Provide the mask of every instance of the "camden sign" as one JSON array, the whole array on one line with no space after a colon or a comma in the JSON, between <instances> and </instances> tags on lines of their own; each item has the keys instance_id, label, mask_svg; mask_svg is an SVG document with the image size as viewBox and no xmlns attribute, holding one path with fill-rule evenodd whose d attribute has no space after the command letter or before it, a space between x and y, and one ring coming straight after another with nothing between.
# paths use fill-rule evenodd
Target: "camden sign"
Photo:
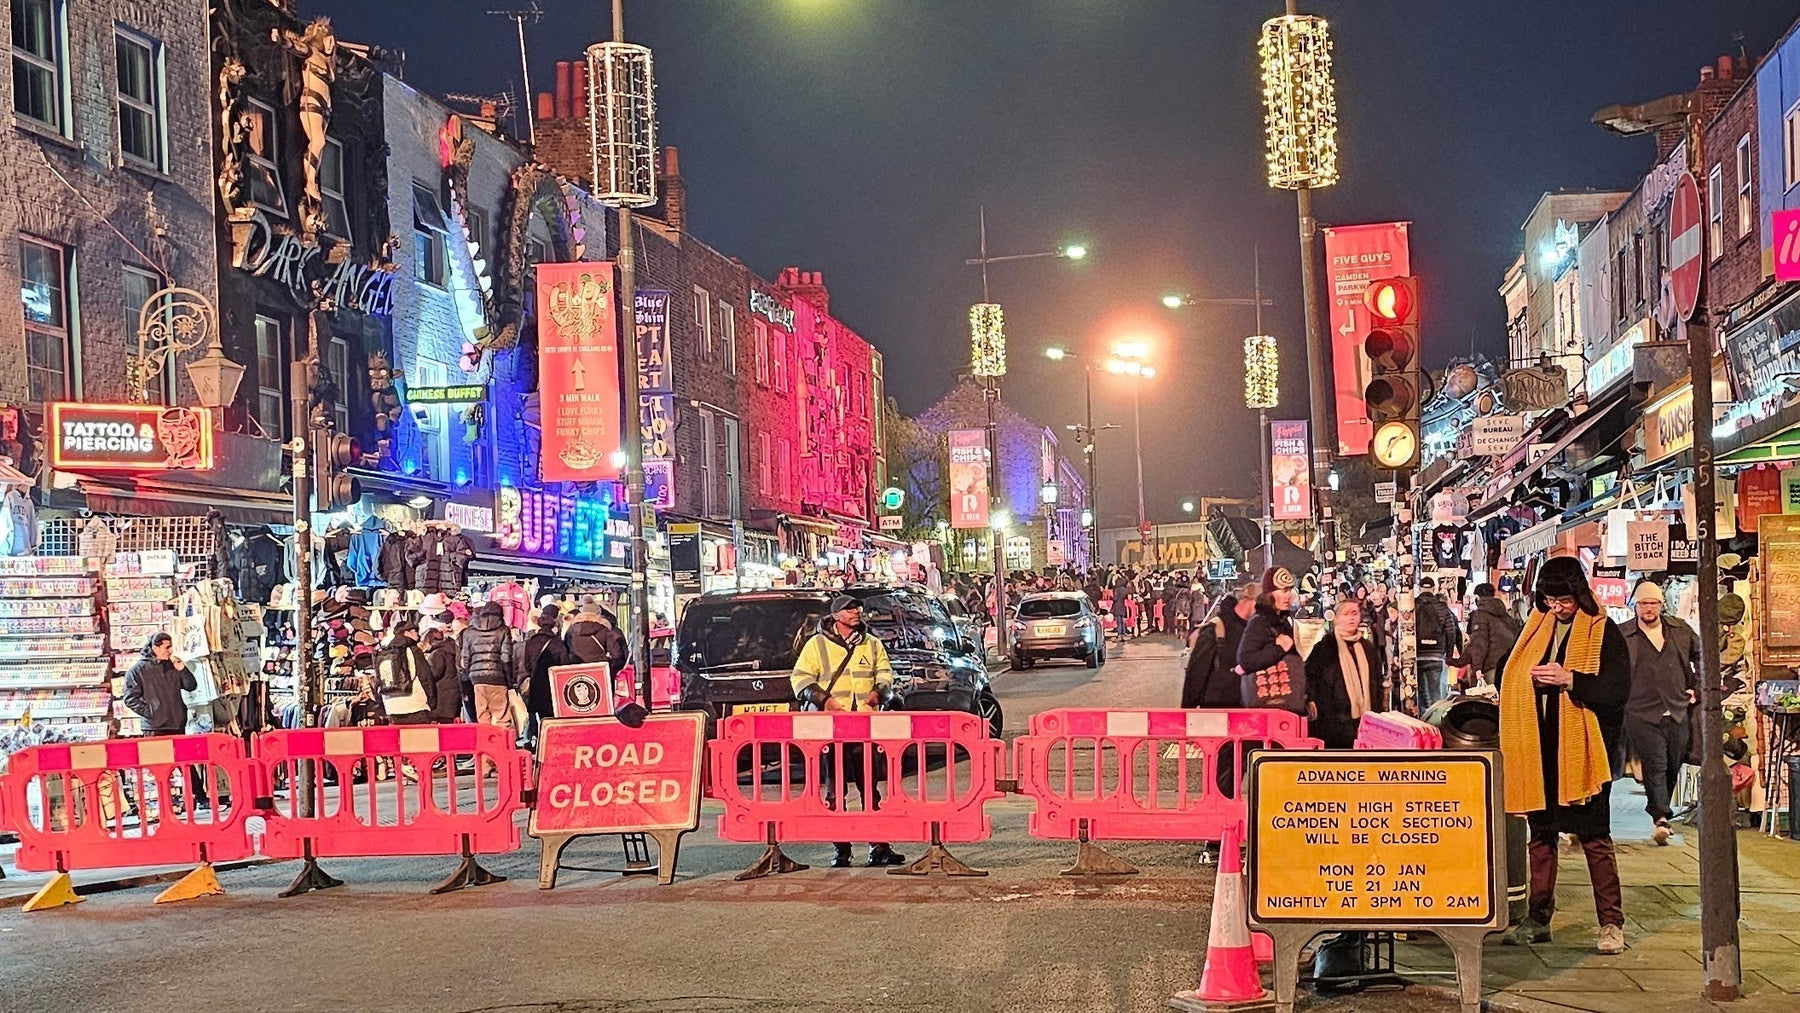
<instances>
[{"instance_id":1,"label":"camden sign","mask_svg":"<svg viewBox=\"0 0 1800 1013\"><path fill-rule=\"evenodd\" d=\"M298 306L310 305L313 281L319 281L321 298L341 308L378 316L392 316L394 272L392 265L358 264L347 258L333 265L323 248L286 229L277 229L260 209L247 219L233 223L233 267L278 282L289 290Z\"/></svg>"}]
</instances>

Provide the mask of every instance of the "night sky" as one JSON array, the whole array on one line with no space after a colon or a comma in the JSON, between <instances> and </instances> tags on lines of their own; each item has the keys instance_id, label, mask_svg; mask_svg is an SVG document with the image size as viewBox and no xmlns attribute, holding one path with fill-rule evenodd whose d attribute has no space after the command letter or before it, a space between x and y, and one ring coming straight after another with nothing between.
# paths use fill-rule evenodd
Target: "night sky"
<instances>
[{"instance_id":1,"label":"night sky","mask_svg":"<svg viewBox=\"0 0 1800 1013\"><path fill-rule=\"evenodd\" d=\"M1144 456L1151 519L1178 520L1180 499L1199 494L1255 494L1258 444L1254 415L1241 408L1241 337L1252 330L1249 308L1162 309L1163 292L1248 296L1254 247L1261 246L1265 294L1277 302L1265 323L1283 348L1283 417L1306 417L1294 195L1264 185L1255 36L1281 3L1207 0L627 0L627 37L655 50L661 139L681 148L693 233L769 278L786 264L824 271L834 311L886 353L889 393L910 413L935 401L967 358L967 306L980 298L980 271L961 262L976 253L978 207L987 206L991 254L1032 253L1080 240L1092 251L1084 264L1051 259L993 266L992 297L1005 306L1012 358L1003 396L1048 426L1080 422L1081 369L1041 357L1047 344L1099 352L1120 335L1151 337L1160 375L1144 385ZM1616 137L1588 123L1595 109L1691 89L1701 67L1723 53L1762 54L1800 13L1793 0L1506 0L1310 0L1301 9L1330 18L1336 50L1342 183L1316 196L1321 225L1410 219L1414 270L1422 279L1427 363L1475 351L1504 354L1504 314L1496 289L1520 245L1519 224L1543 191L1563 187L1632 187L1652 163L1652 141ZM301 12L331 14L342 38L404 49L406 79L433 93L519 91L514 26L482 11L526 4L513 0L301 0ZM606 3L542 0L545 18L527 31L535 90L550 90L554 64L611 35ZM1126 380L1096 375L1096 421L1126 424L1100 444L1105 523L1131 521L1131 400Z\"/></svg>"}]
</instances>

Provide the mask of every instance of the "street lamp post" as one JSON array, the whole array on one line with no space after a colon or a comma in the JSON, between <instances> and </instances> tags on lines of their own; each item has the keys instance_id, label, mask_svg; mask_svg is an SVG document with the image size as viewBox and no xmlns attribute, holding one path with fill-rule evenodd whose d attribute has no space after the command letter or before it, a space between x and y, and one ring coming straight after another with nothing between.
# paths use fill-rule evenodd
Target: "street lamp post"
<instances>
[{"instance_id":1,"label":"street lamp post","mask_svg":"<svg viewBox=\"0 0 1800 1013\"><path fill-rule=\"evenodd\" d=\"M1096 426L1093 417L1092 359L1060 347L1052 347L1045 350L1046 357L1054 361L1062 361L1069 358L1081 358L1084 375L1085 424L1065 427L1077 435L1078 440L1082 443L1088 473L1087 496L1083 526L1088 542L1088 566L1094 566L1098 543L1097 532L1100 514L1098 501L1096 436L1098 432L1118 428L1117 424L1112 423Z\"/></svg>"},{"instance_id":2,"label":"street lamp post","mask_svg":"<svg viewBox=\"0 0 1800 1013\"><path fill-rule=\"evenodd\" d=\"M1138 532L1147 561L1154 562L1153 539L1149 533L1144 497L1143 476L1141 409L1141 381L1155 377L1155 368L1147 363L1148 347L1144 342L1123 342L1113 345L1113 358L1107 362L1108 372L1132 376L1134 432L1134 450L1136 461L1136 487Z\"/></svg>"},{"instance_id":3,"label":"street lamp post","mask_svg":"<svg viewBox=\"0 0 1800 1013\"><path fill-rule=\"evenodd\" d=\"M979 211L979 256L964 260L966 266L980 265L982 277L982 302L971 308L972 373L982 380L986 418L987 448L987 475L990 503L999 493L997 408L1000 378L1005 374L1005 342L1001 307L990 300L988 270L989 264L1054 257L1075 260L1083 259L1087 253L1085 245L1069 244L1052 251L996 256L988 253L984 206ZM1006 618L1007 598L1003 539L995 532L991 554L994 576L993 600L997 650L1003 657L1010 655L1009 628Z\"/></svg>"}]
</instances>

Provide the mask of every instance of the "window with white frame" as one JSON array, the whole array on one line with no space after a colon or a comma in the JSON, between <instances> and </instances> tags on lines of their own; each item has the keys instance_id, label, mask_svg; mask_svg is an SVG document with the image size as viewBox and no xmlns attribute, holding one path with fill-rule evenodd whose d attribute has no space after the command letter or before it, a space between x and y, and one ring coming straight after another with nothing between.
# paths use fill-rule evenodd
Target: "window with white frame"
<instances>
[{"instance_id":1,"label":"window with white frame","mask_svg":"<svg viewBox=\"0 0 1800 1013\"><path fill-rule=\"evenodd\" d=\"M722 300L719 303L719 320L720 342L723 355L726 374L734 376L738 373L736 353L735 307L731 304Z\"/></svg>"},{"instance_id":2,"label":"window with white frame","mask_svg":"<svg viewBox=\"0 0 1800 1013\"><path fill-rule=\"evenodd\" d=\"M135 350L143 309L152 295L162 288L162 276L152 271L127 265L122 270L123 315L128 346ZM146 378L145 392L152 402L165 405L174 403L175 381L175 355L164 356L162 375L157 378Z\"/></svg>"},{"instance_id":3,"label":"window with white frame","mask_svg":"<svg viewBox=\"0 0 1800 1013\"><path fill-rule=\"evenodd\" d=\"M414 276L418 280L439 288L446 287L447 269L446 222L433 190L414 182L412 187L414 210Z\"/></svg>"},{"instance_id":4,"label":"window with white frame","mask_svg":"<svg viewBox=\"0 0 1800 1013\"><path fill-rule=\"evenodd\" d=\"M344 145L335 138L327 138L326 145L321 157L319 176L325 231L328 235L347 241L351 235L345 192L344 163Z\"/></svg>"},{"instance_id":5,"label":"window with white frame","mask_svg":"<svg viewBox=\"0 0 1800 1013\"><path fill-rule=\"evenodd\" d=\"M701 427L700 481L699 486L701 493L700 511L703 516L712 516L715 498L714 476L717 470L715 464L716 419L712 411L702 407L699 411Z\"/></svg>"},{"instance_id":6,"label":"window with white frame","mask_svg":"<svg viewBox=\"0 0 1800 1013\"><path fill-rule=\"evenodd\" d=\"M482 257L490 260L494 259L488 247L488 220L486 211L465 204L464 210L469 240L475 244Z\"/></svg>"},{"instance_id":7,"label":"window with white frame","mask_svg":"<svg viewBox=\"0 0 1800 1013\"><path fill-rule=\"evenodd\" d=\"M253 408L257 425L268 438L286 439L288 415L285 410L284 375L287 360L283 325L281 319L258 313L253 319L256 344L256 370L257 393Z\"/></svg>"},{"instance_id":8,"label":"window with white frame","mask_svg":"<svg viewBox=\"0 0 1800 1013\"><path fill-rule=\"evenodd\" d=\"M73 296L69 272L69 251L61 245L22 236L20 265L22 310L25 335L29 399L34 402L69 400L77 395L72 364L75 360L72 323L74 317Z\"/></svg>"},{"instance_id":9,"label":"window with white frame","mask_svg":"<svg viewBox=\"0 0 1800 1013\"><path fill-rule=\"evenodd\" d=\"M159 171L166 167L163 160L164 109L161 76L160 45L152 39L120 29L116 34L116 73L120 154L128 161Z\"/></svg>"},{"instance_id":10,"label":"window with white frame","mask_svg":"<svg viewBox=\"0 0 1800 1013\"><path fill-rule=\"evenodd\" d=\"M753 349L754 379L760 385L766 386L770 383L769 361L769 330L767 324L760 320L753 320Z\"/></svg>"},{"instance_id":11,"label":"window with white frame","mask_svg":"<svg viewBox=\"0 0 1800 1013\"><path fill-rule=\"evenodd\" d=\"M1784 144L1784 193L1800 183L1800 103L1796 103L1787 112L1784 118L1783 140Z\"/></svg>"},{"instance_id":12,"label":"window with white frame","mask_svg":"<svg viewBox=\"0 0 1800 1013\"><path fill-rule=\"evenodd\" d=\"M773 438L769 432L758 432L757 437L757 446L758 460L757 464L758 492L766 497L773 492L772 478L773 468Z\"/></svg>"},{"instance_id":13,"label":"window with white frame","mask_svg":"<svg viewBox=\"0 0 1800 1013\"><path fill-rule=\"evenodd\" d=\"M710 357L713 351L711 295L705 288L696 285L693 290L693 320L700 333L702 354Z\"/></svg>"},{"instance_id":14,"label":"window with white frame","mask_svg":"<svg viewBox=\"0 0 1800 1013\"><path fill-rule=\"evenodd\" d=\"M1753 226L1753 213L1751 193L1751 179L1753 170L1751 163L1750 136L1747 132L1740 139L1736 147L1735 167L1738 194L1737 205L1738 230L1737 235L1740 241L1748 237L1751 233Z\"/></svg>"},{"instance_id":15,"label":"window with white frame","mask_svg":"<svg viewBox=\"0 0 1800 1013\"><path fill-rule=\"evenodd\" d=\"M794 496L794 484L792 468L792 441L786 437L782 437L779 442L779 454L777 462L777 473L780 496L785 500L792 500Z\"/></svg>"},{"instance_id":16,"label":"window with white frame","mask_svg":"<svg viewBox=\"0 0 1800 1013\"><path fill-rule=\"evenodd\" d=\"M448 431L447 418L448 406L442 404L412 405L411 414L420 434L420 464L419 473L423 476L442 481L448 479ZM422 360L415 362L408 385L424 387L441 387L447 383L447 369L442 362Z\"/></svg>"},{"instance_id":17,"label":"window with white frame","mask_svg":"<svg viewBox=\"0 0 1800 1013\"><path fill-rule=\"evenodd\" d=\"M741 517L741 491L742 483L741 468L742 452L739 419L729 416L721 416L722 428L720 449L724 483L722 504L725 517L735 520Z\"/></svg>"},{"instance_id":18,"label":"window with white frame","mask_svg":"<svg viewBox=\"0 0 1800 1013\"><path fill-rule=\"evenodd\" d=\"M771 371L776 390L784 393L790 391L789 370L789 336L786 331L775 330L773 334L773 345Z\"/></svg>"},{"instance_id":19,"label":"window with white frame","mask_svg":"<svg viewBox=\"0 0 1800 1013\"><path fill-rule=\"evenodd\" d=\"M247 195L252 203L266 211L284 217L287 212L279 165L279 156L273 107L253 99L246 99L238 121L243 140L244 154L243 174L247 184Z\"/></svg>"},{"instance_id":20,"label":"window with white frame","mask_svg":"<svg viewBox=\"0 0 1800 1013\"><path fill-rule=\"evenodd\" d=\"M1722 165L1714 165L1708 174L1707 181L1707 196L1709 227L1708 236L1712 260L1719 258L1723 252L1723 196Z\"/></svg>"},{"instance_id":21,"label":"window with white frame","mask_svg":"<svg viewBox=\"0 0 1800 1013\"><path fill-rule=\"evenodd\" d=\"M335 396L333 402L335 427L337 432L348 432L350 428L348 401L350 390L350 353L348 340L333 336L330 342L327 354L327 368L335 389Z\"/></svg>"},{"instance_id":22,"label":"window with white frame","mask_svg":"<svg viewBox=\"0 0 1800 1013\"><path fill-rule=\"evenodd\" d=\"M66 49L64 45L64 0L12 0L12 73L15 114L67 135L64 80Z\"/></svg>"}]
</instances>

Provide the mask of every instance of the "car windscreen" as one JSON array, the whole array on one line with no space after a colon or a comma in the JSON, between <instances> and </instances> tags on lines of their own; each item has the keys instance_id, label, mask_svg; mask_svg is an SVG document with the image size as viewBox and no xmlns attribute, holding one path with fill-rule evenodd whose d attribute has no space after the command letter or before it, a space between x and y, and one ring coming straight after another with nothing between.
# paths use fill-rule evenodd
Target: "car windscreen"
<instances>
[{"instance_id":1,"label":"car windscreen","mask_svg":"<svg viewBox=\"0 0 1800 1013\"><path fill-rule=\"evenodd\" d=\"M1033 619L1064 618L1076 617L1082 614L1081 604L1078 600L1070 598L1046 598L1027 600L1019 605L1020 618Z\"/></svg>"},{"instance_id":2,"label":"car windscreen","mask_svg":"<svg viewBox=\"0 0 1800 1013\"><path fill-rule=\"evenodd\" d=\"M799 650L826 612L826 603L815 599L785 599L695 601L683 613L678 637L680 666L691 671L772 671L792 669Z\"/></svg>"},{"instance_id":3,"label":"car windscreen","mask_svg":"<svg viewBox=\"0 0 1800 1013\"><path fill-rule=\"evenodd\" d=\"M953 639L954 631L945 612L927 599L915 595L901 594L877 594L863 599L863 619L870 631L890 647L930 649L939 648L945 640Z\"/></svg>"}]
</instances>

